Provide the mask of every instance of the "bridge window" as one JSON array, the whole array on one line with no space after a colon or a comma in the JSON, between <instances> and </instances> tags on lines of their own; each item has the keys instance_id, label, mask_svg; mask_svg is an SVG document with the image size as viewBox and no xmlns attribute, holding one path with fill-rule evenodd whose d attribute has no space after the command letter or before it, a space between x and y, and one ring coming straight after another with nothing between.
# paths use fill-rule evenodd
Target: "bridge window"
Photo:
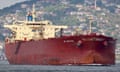
<instances>
[{"instance_id":1,"label":"bridge window","mask_svg":"<svg viewBox=\"0 0 120 72\"><path fill-rule=\"evenodd\" d=\"M36 30L32 30L32 32L36 32Z\"/></svg>"}]
</instances>

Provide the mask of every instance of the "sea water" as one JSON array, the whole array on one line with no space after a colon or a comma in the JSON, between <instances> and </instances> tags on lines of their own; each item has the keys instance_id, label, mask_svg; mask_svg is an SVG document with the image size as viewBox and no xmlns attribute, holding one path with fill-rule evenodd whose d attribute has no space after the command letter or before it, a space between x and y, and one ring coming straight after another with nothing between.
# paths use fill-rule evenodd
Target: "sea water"
<instances>
[{"instance_id":1,"label":"sea water","mask_svg":"<svg viewBox=\"0 0 120 72\"><path fill-rule=\"evenodd\" d=\"M86 65L82 66L84 65L80 66L67 66L63 65L65 66L55 65L10 65L8 61L6 60L2 60L4 61L0 61L0 72L120 72L120 63L116 63L116 65L107 66L97 65Z\"/></svg>"}]
</instances>

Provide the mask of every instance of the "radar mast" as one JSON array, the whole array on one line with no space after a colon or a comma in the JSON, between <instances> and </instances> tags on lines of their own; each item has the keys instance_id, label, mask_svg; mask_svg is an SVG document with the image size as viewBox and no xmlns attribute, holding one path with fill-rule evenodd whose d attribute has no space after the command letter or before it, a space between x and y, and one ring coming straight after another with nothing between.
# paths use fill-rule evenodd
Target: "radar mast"
<instances>
[{"instance_id":1,"label":"radar mast","mask_svg":"<svg viewBox=\"0 0 120 72\"><path fill-rule=\"evenodd\" d=\"M35 22L35 16L36 18L35 11L36 13L35 8L35 4L33 4L32 8L32 12L33 20L31 21Z\"/></svg>"}]
</instances>

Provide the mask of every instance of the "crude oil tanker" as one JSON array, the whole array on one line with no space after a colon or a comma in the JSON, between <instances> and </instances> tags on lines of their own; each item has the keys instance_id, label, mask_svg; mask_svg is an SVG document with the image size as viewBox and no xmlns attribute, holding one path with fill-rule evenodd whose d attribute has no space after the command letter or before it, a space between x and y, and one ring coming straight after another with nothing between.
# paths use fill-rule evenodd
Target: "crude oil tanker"
<instances>
[{"instance_id":1,"label":"crude oil tanker","mask_svg":"<svg viewBox=\"0 0 120 72\"><path fill-rule=\"evenodd\" d=\"M53 25L51 21L35 21L35 17L34 13L35 11L33 8L33 11L27 16L27 20L25 21L21 21L15 22L12 24L4 25L4 27L10 29L11 31L12 36L10 37L6 37L5 42L5 53L8 60L10 64L20 64L34 65L76 65L95 64L110 65L115 64L115 55L116 39L104 35L93 33L91 32L85 35L84 34L74 35L64 36L62 35L63 31L63 30L67 28L67 26L61 26ZM60 31L60 36L58 37L56 37L56 32L57 32Z\"/></svg>"}]
</instances>

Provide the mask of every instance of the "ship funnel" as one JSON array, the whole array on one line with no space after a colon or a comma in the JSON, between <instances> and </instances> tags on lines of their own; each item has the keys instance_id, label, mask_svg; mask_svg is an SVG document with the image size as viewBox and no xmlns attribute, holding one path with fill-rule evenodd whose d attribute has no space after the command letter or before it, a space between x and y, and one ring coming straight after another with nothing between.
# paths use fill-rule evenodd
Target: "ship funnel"
<instances>
[{"instance_id":1,"label":"ship funnel","mask_svg":"<svg viewBox=\"0 0 120 72\"><path fill-rule=\"evenodd\" d=\"M27 16L27 21L33 21L33 17L31 13L29 11L29 14Z\"/></svg>"}]
</instances>

